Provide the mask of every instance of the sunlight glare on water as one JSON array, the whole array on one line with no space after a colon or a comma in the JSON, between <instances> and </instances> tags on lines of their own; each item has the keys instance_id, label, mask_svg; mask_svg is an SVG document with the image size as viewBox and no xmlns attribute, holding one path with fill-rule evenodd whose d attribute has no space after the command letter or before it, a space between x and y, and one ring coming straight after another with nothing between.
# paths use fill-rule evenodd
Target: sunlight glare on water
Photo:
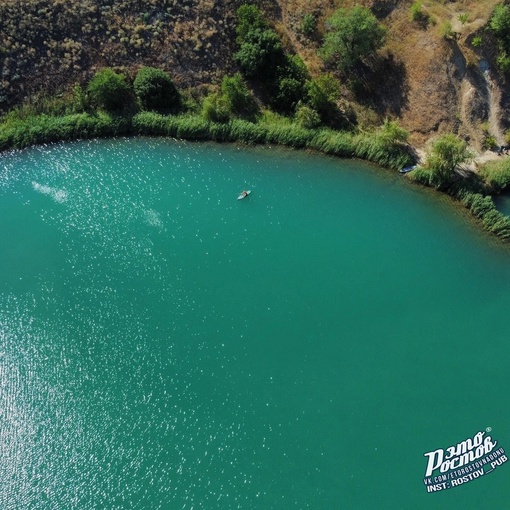
<instances>
[{"instance_id":1,"label":"sunlight glare on water","mask_svg":"<svg viewBox=\"0 0 510 510\"><path fill-rule=\"evenodd\" d=\"M461 211L434 195L407 184L402 177L361 163L272 148L252 148L151 139L128 139L58 144L0 155L0 218L3 236L0 253L0 509L139 509L436 508L461 509L502 508L507 500L510 467L505 465L465 486L429 495L423 483L427 452L454 444L490 426L501 447L510 448L507 399L509 347L506 314L510 298L509 251L480 234ZM237 201L241 189L252 189L250 197Z\"/></svg>"}]
</instances>

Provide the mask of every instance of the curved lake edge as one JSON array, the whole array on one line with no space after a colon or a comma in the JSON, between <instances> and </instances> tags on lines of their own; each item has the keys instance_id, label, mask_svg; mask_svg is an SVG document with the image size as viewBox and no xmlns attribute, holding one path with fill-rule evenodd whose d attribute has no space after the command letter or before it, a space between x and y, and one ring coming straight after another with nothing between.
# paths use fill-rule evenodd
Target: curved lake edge
<instances>
[{"instance_id":1,"label":"curved lake edge","mask_svg":"<svg viewBox=\"0 0 510 510\"><path fill-rule=\"evenodd\" d=\"M134 115L113 115L102 112L54 116L43 114L31 116L12 125L0 124L0 152L23 149L35 145L98 138L114 138L118 136L143 136L166 137L191 141L209 141L221 143L240 143L250 145L274 145L348 159L360 159L394 171L411 162L415 151L411 146L396 142L383 146L374 142L373 133L357 134L327 129L307 129L294 124L270 124L254 123L236 118L224 124L208 121L197 115L163 115L152 112L141 112ZM446 189L437 189L419 179L413 178L412 172L404 175L410 182L451 197L454 202L468 210L477 227L498 238L506 244L510 238L510 218L498 210L491 194L470 189L458 184Z\"/></svg>"}]
</instances>

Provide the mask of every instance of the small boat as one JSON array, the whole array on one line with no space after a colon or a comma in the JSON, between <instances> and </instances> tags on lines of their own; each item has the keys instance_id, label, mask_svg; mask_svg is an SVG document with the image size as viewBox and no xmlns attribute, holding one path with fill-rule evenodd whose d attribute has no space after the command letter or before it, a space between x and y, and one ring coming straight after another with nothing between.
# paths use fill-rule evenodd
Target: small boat
<instances>
[{"instance_id":1,"label":"small boat","mask_svg":"<svg viewBox=\"0 0 510 510\"><path fill-rule=\"evenodd\" d=\"M413 165L405 167L400 170L400 173L408 173L415 169L418 166L416 165Z\"/></svg>"},{"instance_id":2,"label":"small boat","mask_svg":"<svg viewBox=\"0 0 510 510\"><path fill-rule=\"evenodd\" d=\"M236 198L239 200L246 198L251 192L251 190L243 190L239 196Z\"/></svg>"}]
</instances>

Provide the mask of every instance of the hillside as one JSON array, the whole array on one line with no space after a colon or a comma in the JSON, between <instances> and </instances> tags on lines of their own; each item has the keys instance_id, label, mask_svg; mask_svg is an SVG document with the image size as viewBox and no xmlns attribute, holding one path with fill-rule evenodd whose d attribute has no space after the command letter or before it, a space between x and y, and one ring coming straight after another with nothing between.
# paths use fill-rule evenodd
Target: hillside
<instances>
[{"instance_id":1,"label":"hillside","mask_svg":"<svg viewBox=\"0 0 510 510\"><path fill-rule=\"evenodd\" d=\"M364 128L379 124L387 117L399 119L402 126L411 131L411 142L419 146L437 132L454 131L465 137L479 149L488 135L503 144L509 100L502 87L504 80L494 65L494 42L489 31L484 28L498 0L460 1L424 0L421 4L421 19L411 21L412 1L408 0L263 0L257 2L280 35L288 51L299 53L313 75L327 70L317 53L326 29L325 20L339 7L348 7L358 4L370 7L388 31L385 45L356 81L342 77L342 103L354 112L358 125ZM242 2L233 0L51 0L3 0L0 6L1 47L0 110L5 111L31 97L63 92L75 83L85 83L99 68L112 67L133 77L140 65L150 65L168 71L182 90L218 84L223 76L237 69L231 57L236 50L235 36L236 10ZM315 33L308 37L303 34L302 23L305 14L314 14L317 23ZM477 47L472 44L475 36L483 37L483 44Z\"/></svg>"}]
</instances>

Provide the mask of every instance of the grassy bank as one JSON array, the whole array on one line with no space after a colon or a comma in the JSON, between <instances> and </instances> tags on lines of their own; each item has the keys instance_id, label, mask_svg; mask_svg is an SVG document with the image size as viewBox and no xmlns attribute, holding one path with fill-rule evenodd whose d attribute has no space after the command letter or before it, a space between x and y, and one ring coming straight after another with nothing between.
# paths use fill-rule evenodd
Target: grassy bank
<instances>
[{"instance_id":1,"label":"grassy bank","mask_svg":"<svg viewBox=\"0 0 510 510\"><path fill-rule=\"evenodd\" d=\"M79 113L57 116L44 114L16 117L8 116L0 125L0 150L15 149L21 149L32 145L48 143L59 141L101 137L108 137L123 134L128 134L132 132L131 119L125 116L116 116L101 112L96 114L86 113Z\"/></svg>"},{"instance_id":2,"label":"grassy bank","mask_svg":"<svg viewBox=\"0 0 510 510\"><path fill-rule=\"evenodd\" d=\"M445 186L441 190L454 198L467 208L485 230L504 240L510 240L510 218L496 209L492 194L496 192L500 192L510 187L510 161L502 160L501 162L489 163L480 170L478 174L473 174L463 178L458 177ZM420 167L406 176L412 181L425 186L431 186L431 181L428 169Z\"/></svg>"},{"instance_id":3,"label":"grassy bank","mask_svg":"<svg viewBox=\"0 0 510 510\"><path fill-rule=\"evenodd\" d=\"M398 169L412 161L412 155L404 144L379 142L377 136L370 134L356 134L349 132L340 132L325 128L317 129L306 129L287 119L274 119L270 122L262 121L255 123L240 119L234 119L224 123L211 122L196 114L164 115L151 112L141 112L135 115L115 115L99 112L97 113L77 113L60 115L34 114L22 116L8 116L0 124L0 150L19 149L33 145L61 141L121 135L139 135L166 136L190 140L212 140L220 142L239 142L247 144L272 144L299 149L312 149L326 154L349 158L359 158L376 163L387 168Z\"/></svg>"},{"instance_id":4,"label":"grassy bank","mask_svg":"<svg viewBox=\"0 0 510 510\"><path fill-rule=\"evenodd\" d=\"M360 158L387 168L398 169L413 161L413 157L405 144L382 142L375 133L367 134L335 131L327 128L308 129L286 119L270 122L262 121L255 123L240 119L234 119L224 123L213 123L195 115L165 116L150 112L141 112L133 117L133 130L138 134L168 136L196 140L212 140L222 142L240 142L248 144L274 144L299 149L311 149L327 154L347 158Z\"/></svg>"}]
</instances>

